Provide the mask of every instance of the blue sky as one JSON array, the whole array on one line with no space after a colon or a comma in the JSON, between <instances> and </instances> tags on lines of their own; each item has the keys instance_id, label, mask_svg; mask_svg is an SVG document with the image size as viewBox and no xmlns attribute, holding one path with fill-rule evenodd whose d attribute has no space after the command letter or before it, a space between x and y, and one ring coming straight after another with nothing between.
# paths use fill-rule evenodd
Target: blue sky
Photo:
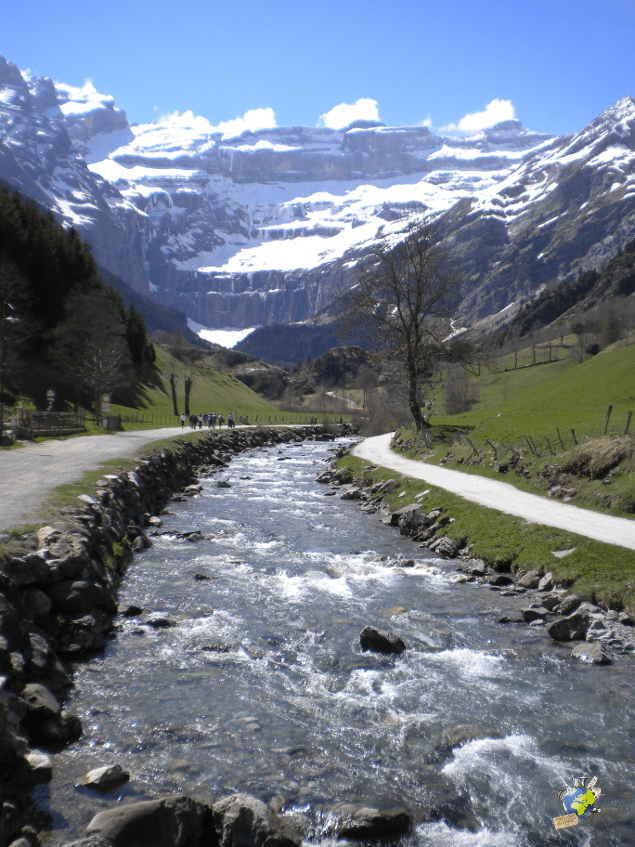
<instances>
[{"instance_id":1,"label":"blue sky","mask_svg":"<svg viewBox=\"0 0 635 847\"><path fill-rule=\"evenodd\" d=\"M575 132L624 95L635 94L635 0L508 0L434 0L222 0L102 0L95 4L77 0L32 0L23 6L5 1L0 33L0 54L20 68L79 88L89 78L99 93L112 95L132 123L147 123L167 113L192 111L216 126L251 113L252 124L301 125L337 125L359 116L376 117L391 127L425 123L437 132L446 127L473 129L515 115L528 129L559 134Z\"/></svg>"}]
</instances>

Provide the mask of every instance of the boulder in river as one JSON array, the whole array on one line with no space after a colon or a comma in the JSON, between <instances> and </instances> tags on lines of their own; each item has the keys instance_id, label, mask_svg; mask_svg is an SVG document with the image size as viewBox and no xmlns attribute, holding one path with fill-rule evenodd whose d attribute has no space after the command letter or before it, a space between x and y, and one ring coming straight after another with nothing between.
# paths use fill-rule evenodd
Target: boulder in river
<instances>
[{"instance_id":1,"label":"boulder in river","mask_svg":"<svg viewBox=\"0 0 635 847\"><path fill-rule=\"evenodd\" d=\"M555 621L547 627L548 634L555 640L560 641L580 640L584 639L589 622L588 614L576 613Z\"/></svg>"},{"instance_id":2,"label":"boulder in river","mask_svg":"<svg viewBox=\"0 0 635 847\"><path fill-rule=\"evenodd\" d=\"M86 831L88 837L72 844L84 847L95 845L106 847L177 847L189 847L194 844L215 843L211 831L211 812L209 807L186 796L178 795L155 800L144 801L109 809L96 815L89 824Z\"/></svg>"},{"instance_id":3,"label":"boulder in river","mask_svg":"<svg viewBox=\"0 0 635 847\"><path fill-rule=\"evenodd\" d=\"M526 573L518 580L517 585L521 588L530 589L534 589L538 587L542 578L540 572L537 570L531 570Z\"/></svg>"},{"instance_id":4,"label":"boulder in river","mask_svg":"<svg viewBox=\"0 0 635 847\"><path fill-rule=\"evenodd\" d=\"M355 840L371 840L383 838L396 838L402 835L409 833L412 827L412 820L410 815L404 808L394 808L382 810L351 804L340 804L333 808L333 813L336 817L333 834L340 838Z\"/></svg>"},{"instance_id":5,"label":"boulder in river","mask_svg":"<svg viewBox=\"0 0 635 847\"><path fill-rule=\"evenodd\" d=\"M572 651L572 657L594 664L612 664L612 660L605 647L597 642L586 642L576 646Z\"/></svg>"},{"instance_id":6,"label":"boulder in river","mask_svg":"<svg viewBox=\"0 0 635 847\"><path fill-rule=\"evenodd\" d=\"M367 651L377 652L385 654L400 654L404 652L406 648L406 644L401 638L390 633L385 633L367 625L362 631L360 635L360 643L363 651Z\"/></svg>"},{"instance_id":7,"label":"boulder in river","mask_svg":"<svg viewBox=\"0 0 635 847\"><path fill-rule=\"evenodd\" d=\"M81 780L81 785L97 790L101 792L106 792L120 786L129 780L131 775L119 765L107 765L90 770Z\"/></svg>"},{"instance_id":8,"label":"boulder in river","mask_svg":"<svg viewBox=\"0 0 635 847\"><path fill-rule=\"evenodd\" d=\"M582 602L582 598L576 594L571 594L564 597L558 606L553 610L557 613L566 616L571 614Z\"/></svg>"},{"instance_id":9,"label":"boulder in river","mask_svg":"<svg viewBox=\"0 0 635 847\"><path fill-rule=\"evenodd\" d=\"M284 847L299 847L302 840L301 834L294 824L277 815L258 799L246 794L233 794L214 803L213 810L214 826L220 847Z\"/></svg>"}]
</instances>

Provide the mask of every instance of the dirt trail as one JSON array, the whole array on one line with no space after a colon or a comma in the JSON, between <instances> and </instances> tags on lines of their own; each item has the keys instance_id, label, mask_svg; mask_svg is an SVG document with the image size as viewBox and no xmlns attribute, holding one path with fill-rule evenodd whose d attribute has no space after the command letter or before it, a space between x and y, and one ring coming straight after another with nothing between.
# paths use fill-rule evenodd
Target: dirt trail
<instances>
[{"instance_id":1,"label":"dirt trail","mask_svg":"<svg viewBox=\"0 0 635 847\"><path fill-rule=\"evenodd\" d=\"M102 461L133 456L140 448L153 441L190 432L189 428L182 430L180 426L149 430L142 430L46 441L39 443L29 443L19 449L8 451L0 451L0 531L36 521L48 494L54 487L80 479L86 471L97 468Z\"/></svg>"},{"instance_id":2,"label":"dirt trail","mask_svg":"<svg viewBox=\"0 0 635 847\"><path fill-rule=\"evenodd\" d=\"M552 499L519 491L509 484L479 476L439 467L399 456L390 449L392 434L389 433L360 441L351 451L353 455L407 476L425 481L478 504L540 524L566 530L596 540L635 550L635 520L615 517L584 509Z\"/></svg>"}]
</instances>

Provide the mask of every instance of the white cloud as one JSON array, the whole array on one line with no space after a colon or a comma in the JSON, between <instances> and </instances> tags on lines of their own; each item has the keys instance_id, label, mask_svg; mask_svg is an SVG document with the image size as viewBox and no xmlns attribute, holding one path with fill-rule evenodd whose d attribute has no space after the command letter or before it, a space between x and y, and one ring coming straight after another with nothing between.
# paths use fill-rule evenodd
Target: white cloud
<instances>
[{"instance_id":1,"label":"white cloud","mask_svg":"<svg viewBox=\"0 0 635 847\"><path fill-rule=\"evenodd\" d=\"M432 119L430 115L428 115L428 117L424 120L420 122L420 125L429 128L431 128L433 124Z\"/></svg>"},{"instance_id":2,"label":"white cloud","mask_svg":"<svg viewBox=\"0 0 635 847\"><path fill-rule=\"evenodd\" d=\"M360 98L353 104L347 104L343 103L335 107L326 113L321 115L318 122L318 126L339 129L349 126L353 122L359 120L379 121L379 115L377 107L377 101L369 98Z\"/></svg>"},{"instance_id":3,"label":"white cloud","mask_svg":"<svg viewBox=\"0 0 635 847\"><path fill-rule=\"evenodd\" d=\"M472 113L464 116L459 122L458 125L453 123L440 128L443 131L477 132L493 126L497 123L508 120L515 119L515 111L512 102L509 100L493 99L486 107L484 111Z\"/></svg>"},{"instance_id":4,"label":"white cloud","mask_svg":"<svg viewBox=\"0 0 635 847\"><path fill-rule=\"evenodd\" d=\"M246 131L254 131L265 129L275 128L277 126L274 110L270 107L248 110L242 117L238 117L232 120L219 123L214 130L218 132L223 132L223 139L235 137L240 135Z\"/></svg>"},{"instance_id":5,"label":"white cloud","mask_svg":"<svg viewBox=\"0 0 635 847\"><path fill-rule=\"evenodd\" d=\"M66 115L82 114L99 109L112 108L114 104L114 98L109 95L103 95L98 92L90 79L86 79L83 87L76 87L62 83L55 83L62 111Z\"/></svg>"},{"instance_id":6,"label":"white cloud","mask_svg":"<svg viewBox=\"0 0 635 847\"><path fill-rule=\"evenodd\" d=\"M238 117L232 120L221 122L217 125L213 125L204 117L195 115L191 110L181 113L177 111L161 116L156 124L149 126L156 127L162 124L188 132L192 136L204 137L218 133L223 133L223 139L236 137L247 131L253 131L277 127L275 114L272 108L268 107L247 111L243 117Z\"/></svg>"}]
</instances>

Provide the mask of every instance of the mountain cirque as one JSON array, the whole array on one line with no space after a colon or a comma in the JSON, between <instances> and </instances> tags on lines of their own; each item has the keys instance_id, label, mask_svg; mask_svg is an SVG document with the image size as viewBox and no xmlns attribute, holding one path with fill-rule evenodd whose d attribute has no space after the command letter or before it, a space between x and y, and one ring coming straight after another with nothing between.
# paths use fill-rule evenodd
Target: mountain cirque
<instances>
[{"instance_id":1,"label":"mountain cirque","mask_svg":"<svg viewBox=\"0 0 635 847\"><path fill-rule=\"evenodd\" d=\"M467 281L461 312L469 322L495 314L511 304L535 295L549 280L569 280L604 263L635 235L635 99L624 97L577 134L560 137L537 135L511 120L468 138L438 137L423 127L389 128L379 124L357 123L345 130L301 127L276 128L225 138L205 120L189 113L166 116L149 125L131 126L110 97L100 95L89 84L80 91L39 77L29 77L0 57L0 179L51 208L60 222L75 226L90 243L100 264L139 290L180 309L202 326L239 328L305 320L328 308L337 287L353 280L355 264L379 231L398 230L403 216L423 209L436 220L448 244L464 265Z\"/></svg>"}]
</instances>

